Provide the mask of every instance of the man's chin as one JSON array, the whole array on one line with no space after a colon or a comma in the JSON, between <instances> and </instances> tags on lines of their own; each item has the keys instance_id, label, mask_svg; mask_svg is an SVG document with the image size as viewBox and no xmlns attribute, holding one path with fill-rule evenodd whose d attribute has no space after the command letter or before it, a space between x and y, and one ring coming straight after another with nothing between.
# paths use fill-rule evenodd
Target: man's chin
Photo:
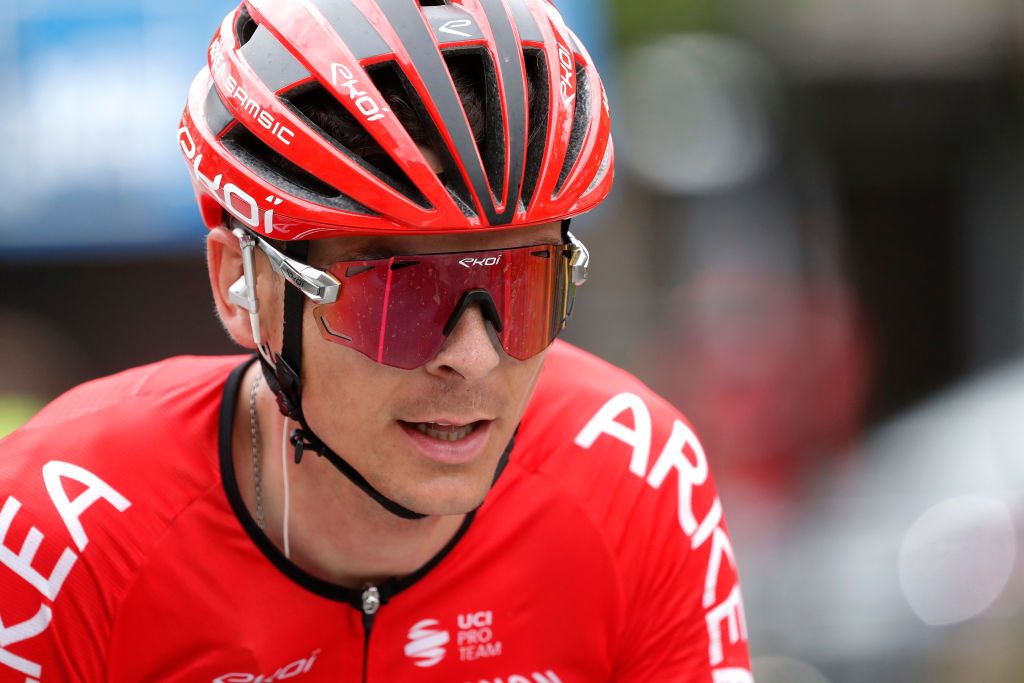
<instances>
[{"instance_id":1,"label":"man's chin","mask_svg":"<svg viewBox=\"0 0 1024 683\"><path fill-rule=\"evenodd\" d=\"M418 513L433 517L444 516L464 515L475 510L481 506L490 490L489 486L481 490L475 486L473 490L447 491L422 491L410 492L405 495L396 496L395 500L408 509Z\"/></svg>"}]
</instances>

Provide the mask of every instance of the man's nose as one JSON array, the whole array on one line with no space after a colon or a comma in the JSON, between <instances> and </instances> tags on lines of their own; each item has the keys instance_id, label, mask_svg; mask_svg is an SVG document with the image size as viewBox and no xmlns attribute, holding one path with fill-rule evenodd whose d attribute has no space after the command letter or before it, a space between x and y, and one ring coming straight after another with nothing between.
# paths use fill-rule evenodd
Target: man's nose
<instances>
[{"instance_id":1,"label":"man's nose","mask_svg":"<svg viewBox=\"0 0 1024 683\"><path fill-rule=\"evenodd\" d=\"M479 305L473 305L466 308L439 352L424 367L433 374L447 376L455 373L468 380L480 379L497 367L501 360L501 354L496 341L489 330L490 323L484 318Z\"/></svg>"}]
</instances>

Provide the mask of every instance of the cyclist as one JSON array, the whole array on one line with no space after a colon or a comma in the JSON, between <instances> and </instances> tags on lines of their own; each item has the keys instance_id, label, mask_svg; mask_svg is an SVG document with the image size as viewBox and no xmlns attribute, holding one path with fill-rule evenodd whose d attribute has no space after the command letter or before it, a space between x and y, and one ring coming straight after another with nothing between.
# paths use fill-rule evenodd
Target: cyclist
<instances>
[{"instance_id":1,"label":"cyclist","mask_svg":"<svg viewBox=\"0 0 1024 683\"><path fill-rule=\"evenodd\" d=\"M217 312L232 339L256 352L252 358L175 358L83 385L62 396L4 442L0 471L7 490L0 513L0 676L17 681L446 681L559 682L578 681L751 681L736 564L704 452L686 421L633 377L555 339L569 316L576 287L588 279L588 250L569 232L569 219L597 205L611 188L613 159L607 100L590 57L547 0L248 0L224 20L192 87L177 136L208 228L208 267Z\"/></svg>"}]
</instances>

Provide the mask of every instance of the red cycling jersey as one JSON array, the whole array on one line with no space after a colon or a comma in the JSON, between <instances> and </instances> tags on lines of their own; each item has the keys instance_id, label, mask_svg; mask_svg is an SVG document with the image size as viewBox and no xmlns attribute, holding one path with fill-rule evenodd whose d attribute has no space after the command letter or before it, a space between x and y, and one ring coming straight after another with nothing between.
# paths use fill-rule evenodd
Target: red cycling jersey
<instances>
[{"instance_id":1,"label":"red cycling jersey","mask_svg":"<svg viewBox=\"0 0 1024 683\"><path fill-rule=\"evenodd\" d=\"M361 592L319 580L289 562L263 535L241 501L233 471L230 434L243 370L251 358L176 358L91 382L64 394L0 445L0 681L170 681L243 683L346 681L471 683L670 682L751 683L741 596L731 546L703 450L689 425L667 404L630 375L560 341L551 348L538 387L522 420L510 463L481 508L442 552L415 574ZM382 604L373 616L363 613L364 598L379 597Z\"/></svg>"}]
</instances>

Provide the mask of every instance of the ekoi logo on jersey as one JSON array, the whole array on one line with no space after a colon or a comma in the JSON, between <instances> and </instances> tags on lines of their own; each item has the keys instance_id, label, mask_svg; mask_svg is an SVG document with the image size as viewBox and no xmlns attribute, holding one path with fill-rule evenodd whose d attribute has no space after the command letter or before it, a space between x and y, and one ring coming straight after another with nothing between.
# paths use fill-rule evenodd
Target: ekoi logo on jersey
<instances>
[{"instance_id":1,"label":"ekoi logo on jersey","mask_svg":"<svg viewBox=\"0 0 1024 683\"><path fill-rule=\"evenodd\" d=\"M550 669L543 672L534 672L528 675L520 674L514 674L507 677L502 677L491 679L485 679L474 682L477 683L563 683L555 672Z\"/></svg>"},{"instance_id":2,"label":"ekoi logo on jersey","mask_svg":"<svg viewBox=\"0 0 1024 683\"><path fill-rule=\"evenodd\" d=\"M228 673L213 679L212 683L271 683L293 678L309 672L312 668L321 650L317 648L309 655L280 667L271 674L259 674L239 672Z\"/></svg>"},{"instance_id":3,"label":"ekoi logo on jersey","mask_svg":"<svg viewBox=\"0 0 1024 683\"><path fill-rule=\"evenodd\" d=\"M501 656L503 647L502 642L495 639L493 611L488 610L459 614L456 620L455 643L460 661L464 662ZM443 629L436 619L424 619L413 625L408 632L408 641L404 648L405 655L413 660L415 665L422 668L435 666L445 658L448 646L452 640L450 631Z\"/></svg>"}]
</instances>

